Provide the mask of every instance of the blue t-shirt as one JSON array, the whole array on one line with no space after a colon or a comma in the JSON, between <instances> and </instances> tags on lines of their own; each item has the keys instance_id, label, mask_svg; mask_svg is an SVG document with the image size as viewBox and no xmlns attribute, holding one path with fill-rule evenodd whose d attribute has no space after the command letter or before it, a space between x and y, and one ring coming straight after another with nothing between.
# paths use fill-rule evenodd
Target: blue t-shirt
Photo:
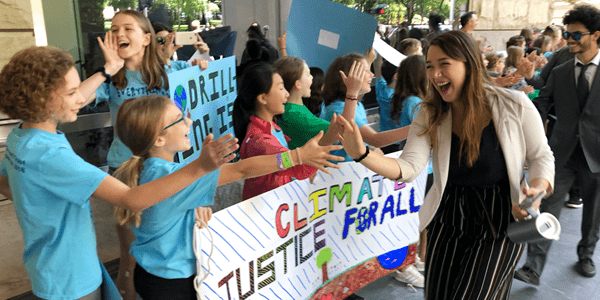
<instances>
[{"instance_id":1,"label":"blue t-shirt","mask_svg":"<svg viewBox=\"0 0 600 300\"><path fill-rule=\"evenodd\" d=\"M272 129L272 133L277 139L282 146L289 149L288 143L282 130Z\"/></svg>"},{"instance_id":2,"label":"blue t-shirt","mask_svg":"<svg viewBox=\"0 0 600 300\"><path fill-rule=\"evenodd\" d=\"M193 227L195 220L194 209L201 206L212 205L220 172L217 170L202 177L195 182L169 198L150 207L142 212L140 227L131 226L136 239L131 245L131 253L142 268L153 275L166 279L187 278L197 273L196 266L196 260L193 250ZM140 176L140 185L165 176L182 168L185 164L175 163L154 157L146 160Z\"/></svg>"},{"instance_id":3,"label":"blue t-shirt","mask_svg":"<svg viewBox=\"0 0 600 300\"><path fill-rule=\"evenodd\" d=\"M376 82L376 99L379 105L379 132L395 129L401 127L397 124L392 122L390 115L391 107L391 99L394 93L394 90L387 87L387 83L384 78L378 78Z\"/></svg>"},{"instance_id":4,"label":"blue t-shirt","mask_svg":"<svg viewBox=\"0 0 600 300\"><path fill-rule=\"evenodd\" d=\"M419 97L415 96L411 96L407 98L402 102L402 109L399 120L399 127L403 127L411 124L414 119L418 113L420 108L419 104L423 101Z\"/></svg>"},{"instance_id":5,"label":"blue t-shirt","mask_svg":"<svg viewBox=\"0 0 600 300\"><path fill-rule=\"evenodd\" d=\"M122 90L118 89L112 84L103 83L96 91L96 96L95 105L104 101L108 101L111 115L112 125L114 126L116 121L118 109L123 102L128 99L135 98L146 95L160 95L169 97L169 91L164 89L159 89L147 90L147 86L144 82L142 78L141 72L128 70L126 68L125 73L127 80L127 87ZM108 153L107 159L109 167L117 168L122 163L131 157L133 153L117 138L116 132ZM181 70L191 66L184 61L171 61L171 66L164 65L166 72L169 73Z\"/></svg>"},{"instance_id":6,"label":"blue t-shirt","mask_svg":"<svg viewBox=\"0 0 600 300\"><path fill-rule=\"evenodd\" d=\"M23 260L31 282L33 294L44 299L76 299L91 293L102 284L102 268L97 254L95 233L89 198L108 174L86 162L76 154L62 132L52 133L38 129L22 129L20 124L8 135L6 154L0 165L0 174L8 178L13 197L15 210L23 234L24 248Z\"/></svg>"},{"instance_id":7,"label":"blue t-shirt","mask_svg":"<svg viewBox=\"0 0 600 300\"><path fill-rule=\"evenodd\" d=\"M334 112L335 113L341 116L344 108L345 102L340 100L336 100L327 106L323 106L321 111L320 118L331 121ZM366 112L362 103L358 101L355 111L355 122L359 128L363 126L368 124ZM343 157L345 158L345 161L354 161L345 151L344 149L339 150L331 151L331 154ZM338 163L335 160L334 163Z\"/></svg>"}]
</instances>

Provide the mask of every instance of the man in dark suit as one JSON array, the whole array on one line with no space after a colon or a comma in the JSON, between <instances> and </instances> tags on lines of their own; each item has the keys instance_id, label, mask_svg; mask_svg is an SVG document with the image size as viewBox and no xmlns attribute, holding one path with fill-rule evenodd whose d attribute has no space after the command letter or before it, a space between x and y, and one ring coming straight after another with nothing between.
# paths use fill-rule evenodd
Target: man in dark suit
<instances>
[{"instance_id":1,"label":"man in dark suit","mask_svg":"<svg viewBox=\"0 0 600 300\"><path fill-rule=\"evenodd\" d=\"M567 39L570 52L576 57L553 69L547 82L534 103L545 121L549 109L554 105L557 119L549 143L554 153L556 170L554 194L543 200L540 208L542 212L548 212L559 218L563 200L577 177L581 185L581 194L584 206L581 226L582 238L578 244L577 249L579 260L576 265L576 269L582 276L591 277L596 274L595 266L592 257L599 238L600 227L600 77L598 65L600 61L598 42L600 35L600 10L588 5L581 5L574 8L565 15L563 22L568 27L563 36ZM539 278L544 267L551 242L545 241L528 245L526 262L523 267L515 272L515 278L539 286Z\"/></svg>"}]
</instances>

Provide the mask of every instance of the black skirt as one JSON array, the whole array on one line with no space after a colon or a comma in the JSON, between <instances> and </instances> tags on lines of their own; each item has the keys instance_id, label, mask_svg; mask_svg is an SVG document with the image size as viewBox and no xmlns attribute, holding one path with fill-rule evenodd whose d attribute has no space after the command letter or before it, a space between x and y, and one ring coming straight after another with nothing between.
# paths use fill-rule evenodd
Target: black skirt
<instances>
[{"instance_id":1,"label":"black skirt","mask_svg":"<svg viewBox=\"0 0 600 300\"><path fill-rule=\"evenodd\" d=\"M425 277L425 299L508 299L515 267L523 250L523 245L514 243L508 239L506 231L509 224L514 221L511 212L510 188L507 180L503 180L491 187L476 187L455 185L449 182L442 197L439 209L428 227L428 236Z\"/></svg>"}]
</instances>

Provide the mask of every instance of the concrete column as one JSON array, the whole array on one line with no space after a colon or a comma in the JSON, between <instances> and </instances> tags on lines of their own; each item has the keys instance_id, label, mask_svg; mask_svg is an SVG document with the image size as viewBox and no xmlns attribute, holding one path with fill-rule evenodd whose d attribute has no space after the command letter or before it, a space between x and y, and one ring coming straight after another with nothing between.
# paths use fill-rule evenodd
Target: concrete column
<instances>
[{"instance_id":1,"label":"concrete column","mask_svg":"<svg viewBox=\"0 0 600 300\"><path fill-rule=\"evenodd\" d=\"M37 45L34 33L34 25L32 9L32 2L29 0L5 0L0 2L0 45L4 46L0 54L0 68L7 64L11 57L18 51L28 47Z\"/></svg>"},{"instance_id":2,"label":"concrete column","mask_svg":"<svg viewBox=\"0 0 600 300\"><path fill-rule=\"evenodd\" d=\"M223 25L231 26L232 31L237 31L238 33L234 52L237 57L239 64L247 39L246 31L252 22L256 22L260 24L261 28L266 25L270 26L266 36L272 44L277 47L277 39L285 30L287 19L291 5L291 0L222 0L223 21Z\"/></svg>"}]
</instances>

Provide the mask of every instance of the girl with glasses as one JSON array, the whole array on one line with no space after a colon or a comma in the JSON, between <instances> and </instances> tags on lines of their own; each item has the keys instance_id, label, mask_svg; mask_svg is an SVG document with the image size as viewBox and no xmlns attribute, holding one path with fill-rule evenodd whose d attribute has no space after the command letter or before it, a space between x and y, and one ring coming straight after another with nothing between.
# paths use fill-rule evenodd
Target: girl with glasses
<instances>
[{"instance_id":1,"label":"girl with glasses","mask_svg":"<svg viewBox=\"0 0 600 300\"><path fill-rule=\"evenodd\" d=\"M142 214L119 208L116 215L120 224L131 224L136 239L131 246L131 252L137 262L134 278L136 290L143 299L196 299L196 293L194 289L194 279L196 272L196 259L193 252L193 231L195 210L200 207L199 214L206 223L212 213L210 209L202 206L212 205L216 187L241 179L265 175L280 170L278 154L271 154L244 159L234 163L226 164L216 171L206 175L162 203L144 210ZM122 104L117 117L116 132L121 139L132 151L134 155L120 166L115 173L116 177L132 187L159 179L184 167L183 163L175 163L173 159L177 152L186 151L191 147L189 137L191 120L184 116L171 100L165 97L154 95L127 100ZM330 150L338 149L342 146L318 146L320 135L306 143L302 148L300 157L292 156L297 169L302 161L302 167L319 168L326 172L324 165L332 166L326 161L338 158L329 154ZM209 135L203 143L202 154L205 150L203 146L211 141L213 135ZM221 157L227 153L214 153L216 157Z\"/></svg>"},{"instance_id":2,"label":"girl with glasses","mask_svg":"<svg viewBox=\"0 0 600 300\"><path fill-rule=\"evenodd\" d=\"M170 175L144 185L130 187L85 161L75 153L63 133L57 130L58 124L76 121L79 110L86 101L79 89L80 81L73 58L67 52L51 47L33 47L19 51L0 72L0 110L12 118L23 120L7 137L7 153L0 165L0 192L14 201L15 210L22 230L24 246L23 260L30 279L33 293L42 299L103 299L120 299L119 293L98 256L90 203L90 196L135 211L141 211L175 194L188 185L217 169L235 156L229 154L237 148L235 141L225 141L231 136L203 143L202 156Z\"/></svg>"},{"instance_id":3,"label":"girl with glasses","mask_svg":"<svg viewBox=\"0 0 600 300\"><path fill-rule=\"evenodd\" d=\"M92 103L108 102L111 114L111 118L114 126L119 107L125 100L145 95L157 95L168 96L169 84L167 74L176 71L190 67L186 62L180 61L171 62L168 58L172 55L168 47L158 49L156 36L150 22L142 13L131 10L119 11L113 18L110 30L105 35L104 41L98 38L99 44L103 52L106 62L102 68L83 82L80 87L81 92L85 99L84 105ZM117 225L121 254L119 273L117 284L126 300L135 300L135 293L131 276L135 263L129 253L129 245L132 240L132 234L129 228ZM110 174L132 155L131 151L115 136L109 150L107 159ZM173 35L165 37L168 43L172 42Z\"/></svg>"}]
</instances>

